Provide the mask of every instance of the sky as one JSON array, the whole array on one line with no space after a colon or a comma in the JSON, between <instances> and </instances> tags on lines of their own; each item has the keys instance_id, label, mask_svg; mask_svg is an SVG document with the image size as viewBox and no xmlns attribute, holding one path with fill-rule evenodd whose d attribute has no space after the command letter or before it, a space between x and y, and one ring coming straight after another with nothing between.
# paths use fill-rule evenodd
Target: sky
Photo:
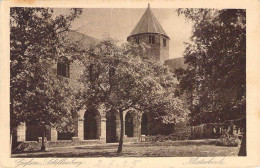
<instances>
[{"instance_id":1,"label":"sky","mask_svg":"<svg viewBox=\"0 0 260 168\"><path fill-rule=\"evenodd\" d=\"M98 39L102 39L105 34L109 34L109 36L118 40L122 42L126 42L127 37L131 32L142 16L147 8L99 8L98 8L87 8L83 10L82 15L78 18L72 23L72 29ZM163 28L170 38L169 49L170 60L172 58L182 57L184 52L185 48L184 42L189 42L189 38L191 35L192 27L192 23L187 22L183 16L178 16L176 9L156 8L152 8L151 5L151 9L157 19Z\"/></svg>"}]
</instances>

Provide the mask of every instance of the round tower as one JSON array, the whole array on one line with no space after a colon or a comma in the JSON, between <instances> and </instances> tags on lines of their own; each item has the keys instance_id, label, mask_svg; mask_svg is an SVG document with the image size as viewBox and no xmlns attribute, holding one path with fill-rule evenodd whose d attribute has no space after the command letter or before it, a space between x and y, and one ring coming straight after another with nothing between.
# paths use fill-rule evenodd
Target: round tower
<instances>
[{"instance_id":1,"label":"round tower","mask_svg":"<svg viewBox=\"0 0 260 168\"><path fill-rule=\"evenodd\" d=\"M147 54L146 57L155 59L156 60L163 62L169 59L169 41L170 39L163 29L158 21L152 12L150 8L150 5L148 3L148 7L143 15L133 30L127 38L127 41L139 44L144 43L150 46L147 50Z\"/></svg>"}]
</instances>

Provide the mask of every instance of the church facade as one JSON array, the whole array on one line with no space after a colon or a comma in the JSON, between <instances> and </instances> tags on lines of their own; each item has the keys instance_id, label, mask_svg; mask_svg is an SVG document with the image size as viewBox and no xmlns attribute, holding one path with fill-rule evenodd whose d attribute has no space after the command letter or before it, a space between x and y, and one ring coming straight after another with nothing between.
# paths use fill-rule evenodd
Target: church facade
<instances>
[{"instance_id":1,"label":"church facade","mask_svg":"<svg viewBox=\"0 0 260 168\"><path fill-rule=\"evenodd\" d=\"M83 109L79 111L76 124L76 129L74 133L65 133L59 132L53 128L47 127L46 136L48 141L70 140L85 141L90 141L107 142L107 143L119 141L120 133L120 123L119 116L113 114L116 113L108 113L104 117L99 109L94 109ZM150 46L146 53L145 57L151 58L163 62L169 61L169 41L170 39L153 13L149 5L148 7L139 21L127 38L127 41L139 44L144 43ZM138 115L129 112L124 113L125 141L137 141L143 135L169 134L173 133L173 124L164 124L155 120L145 113ZM38 141L42 134L39 127L26 125L25 123L21 123L17 128L17 141ZM62 63L57 65L56 71L58 74L73 80L77 75L78 67L76 63L71 65ZM75 31L72 37L78 35Z\"/></svg>"}]
</instances>

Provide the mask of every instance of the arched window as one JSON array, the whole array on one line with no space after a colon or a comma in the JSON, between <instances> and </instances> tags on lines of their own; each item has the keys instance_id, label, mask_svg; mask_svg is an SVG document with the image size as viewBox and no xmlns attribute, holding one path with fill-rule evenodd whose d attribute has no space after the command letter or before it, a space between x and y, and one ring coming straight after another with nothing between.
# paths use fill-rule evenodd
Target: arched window
<instances>
[{"instance_id":1,"label":"arched window","mask_svg":"<svg viewBox=\"0 0 260 168\"><path fill-rule=\"evenodd\" d=\"M149 44L155 44L155 36L153 35L149 35Z\"/></svg>"},{"instance_id":2,"label":"arched window","mask_svg":"<svg viewBox=\"0 0 260 168\"><path fill-rule=\"evenodd\" d=\"M89 68L90 81L94 81L97 80L99 75L100 69L99 65L91 64L89 67Z\"/></svg>"},{"instance_id":3,"label":"arched window","mask_svg":"<svg viewBox=\"0 0 260 168\"><path fill-rule=\"evenodd\" d=\"M166 47L166 43L167 45L166 41L166 40L167 39L163 38L163 46Z\"/></svg>"},{"instance_id":4,"label":"arched window","mask_svg":"<svg viewBox=\"0 0 260 168\"><path fill-rule=\"evenodd\" d=\"M69 60L65 57L64 57L58 61L57 66L57 74L64 77L69 78L70 76L70 65Z\"/></svg>"}]
</instances>

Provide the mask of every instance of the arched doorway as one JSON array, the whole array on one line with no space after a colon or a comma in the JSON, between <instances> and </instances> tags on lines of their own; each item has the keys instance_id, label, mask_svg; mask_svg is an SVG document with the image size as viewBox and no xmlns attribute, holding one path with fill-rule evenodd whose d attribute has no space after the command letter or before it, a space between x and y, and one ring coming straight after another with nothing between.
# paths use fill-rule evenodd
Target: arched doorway
<instances>
[{"instance_id":1,"label":"arched doorway","mask_svg":"<svg viewBox=\"0 0 260 168\"><path fill-rule=\"evenodd\" d=\"M101 117L99 113L97 111L93 110L88 110L90 111L86 111L84 117L84 140L95 139L99 139L100 135L101 121Z\"/></svg>"},{"instance_id":2,"label":"arched doorway","mask_svg":"<svg viewBox=\"0 0 260 168\"><path fill-rule=\"evenodd\" d=\"M106 117L107 121L106 119L106 142L109 143L116 142L116 118L115 114L111 112L112 113L108 113Z\"/></svg>"},{"instance_id":3,"label":"arched doorway","mask_svg":"<svg viewBox=\"0 0 260 168\"><path fill-rule=\"evenodd\" d=\"M148 135L148 118L147 113L143 113L142 115L141 126L141 135Z\"/></svg>"},{"instance_id":4,"label":"arched doorway","mask_svg":"<svg viewBox=\"0 0 260 168\"><path fill-rule=\"evenodd\" d=\"M133 137L133 118L132 114L128 112L125 117L125 135L127 135L127 137Z\"/></svg>"},{"instance_id":5,"label":"arched doorway","mask_svg":"<svg viewBox=\"0 0 260 168\"><path fill-rule=\"evenodd\" d=\"M38 139L40 136L41 138L44 130L44 128L41 126L35 125L31 125L26 123L26 141L38 141ZM45 135L48 141L50 141L51 137L50 128L50 126L46 125L45 127Z\"/></svg>"},{"instance_id":6,"label":"arched doorway","mask_svg":"<svg viewBox=\"0 0 260 168\"><path fill-rule=\"evenodd\" d=\"M64 132L59 132L58 130L57 135L57 139L60 140L72 140L73 134L74 133Z\"/></svg>"}]
</instances>

